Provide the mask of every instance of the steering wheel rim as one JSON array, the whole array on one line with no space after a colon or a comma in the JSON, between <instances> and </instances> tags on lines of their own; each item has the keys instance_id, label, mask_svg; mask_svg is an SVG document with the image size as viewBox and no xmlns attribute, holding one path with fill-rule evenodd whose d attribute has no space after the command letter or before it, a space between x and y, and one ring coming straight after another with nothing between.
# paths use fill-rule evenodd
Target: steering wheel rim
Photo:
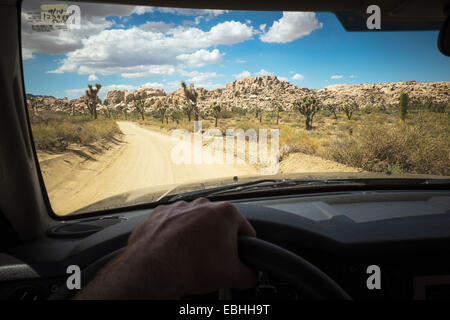
<instances>
[{"instance_id":1,"label":"steering wheel rim","mask_svg":"<svg viewBox=\"0 0 450 320\"><path fill-rule=\"evenodd\" d=\"M241 236L238 241L239 255L243 262L255 270L263 270L275 275L307 293L308 296L318 300L351 300L351 298L342 287L338 285L335 281L318 268L304 259L292 252L274 244L257 238L245 236Z\"/></svg>"},{"instance_id":2,"label":"steering wheel rim","mask_svg":"<svg viewBox=\"0 0 450 320\"><path fill-rule=\"evenodd\" d=\"M320 300L351 300L351 297L331 278L314 265L292 252L274 244L257 238L246 236L240 236L238 239L238 247L240 259L250 267L256 270L262 270L271 273L295 286L295 287L304 291L312 298ZM111 260L125 250L125 248L121 248L97 260L83 269L81 282L83 287L91 280L93 279L97 272ZM59 300L70 299L76 292L63 285L54 293L49 298L49 300Z\"/></svg>"}]
</instances>

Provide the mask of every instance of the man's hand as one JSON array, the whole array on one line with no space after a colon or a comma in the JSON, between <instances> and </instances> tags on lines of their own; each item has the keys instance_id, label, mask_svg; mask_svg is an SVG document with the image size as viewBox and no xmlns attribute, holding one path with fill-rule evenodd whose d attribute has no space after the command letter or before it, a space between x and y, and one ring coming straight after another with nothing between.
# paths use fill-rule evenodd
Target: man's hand
<instances>
[{"instance_id":1,"label":"man's hand","mask_svg":"<svg viewBox=\"0 0 450 320\"><path fill-rule=\"evenodd\" d=\"M256 273L243 264L239 259L237 246L238 234L243 235L256 236L255 231L246 219L242 217L234 205L225 202L213 203L202 197L190 203L182 202L157 207L144 223L138 226L130 235L127 248L122 254L103 269L89 285L75 297L79 299L113 299L178 298L186 294L206 293L221 288L242 288L254 286L257 280Z\"/></svg>"}]
</instances>

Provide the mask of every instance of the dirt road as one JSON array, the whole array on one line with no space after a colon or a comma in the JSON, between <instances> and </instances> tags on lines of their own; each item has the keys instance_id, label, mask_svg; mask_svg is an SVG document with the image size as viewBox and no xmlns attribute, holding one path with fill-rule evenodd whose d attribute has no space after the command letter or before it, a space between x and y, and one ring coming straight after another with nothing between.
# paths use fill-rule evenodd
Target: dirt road
<instances>
[{"instance_id":1,"label":"dirt road","mask_svg":"<svg viewBox=\"0 0 450 320\"><path fill-rule=\"evenodd\" d=\"M141 188L183 183L223 177L253 175L258 174L258 170L246 164L233 165L223 164L174 164L171 158L172 148L178 143L168 135L143 128L129 122L117 122L123 134L122 143L112 151L97 155L94 159L77 163L76 159L65 159L46 164L41 164L45 182L52 206L55 212L62 215L67 214L97 201L116 195Z\"/></svg>"}]
</instances>

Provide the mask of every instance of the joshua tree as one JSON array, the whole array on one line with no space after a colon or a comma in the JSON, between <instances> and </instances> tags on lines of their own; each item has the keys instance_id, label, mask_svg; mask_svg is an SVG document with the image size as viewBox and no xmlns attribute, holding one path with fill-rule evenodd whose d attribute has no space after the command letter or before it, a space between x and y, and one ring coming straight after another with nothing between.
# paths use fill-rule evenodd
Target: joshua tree
<instances>
[{"instance_id":1,"label":"joshua tree","mask_svg":"<svg viewBox=\"0 0 450 320\"><path fill-rule=\"evenodd\" d=\"M319 101L315 98L311 96L306 96L299 100L295 101L293 104L295 110L296 110L301 114L305 116L305 126L306 130L311 130L312 128L312 124L314 116L320 109Z\"/></svg>"},{"instance_id":2,"label":"joshua tree","mask_svg":"<svg viewBox=\"0 0 450 320\"><path fill-rule=\"evenodd\" d=\"M92 119L97 119L97 105L102 101L97 97L98 93L101 88L101 84L97 83L96 82L95 87L95 88L90 84L88 84L88 90L86 90L86 95L85 102L90 112L91 118Z\"/></svg>"},{"instance_id":3,"label":"joshua tree","mask_svg":"<svg viewBox=\"0 0 450 320\"><path fill-rule=\"evenodd\" d=\"M284 111L283 110L283 107L281 103L277 101L274 101L273 104L274 111L276 112L276 123L278 126L280 117L280 112Z\"/></svg>"},{"instance_id":4,"label":"joshua tree","mask_svg":"<svg viewBox=\"0 0 450 320\"><path fill-rule=\"evenodd\" d=\"M164 104L160 104L157 108L157 110L161 119L161 123L163 124L166 117L166 113L167 113L169 107L168 105L163 103Z\"/></svg>"},{"instance_id":5,"label":"joshua tree","mask_svg":"<svg viewBox=\"0 0 450 320\"><path fill-rule=\"evenodd\" d=\"M188 103L187 103L182 107L182 111L187 115L189 123L191 121L193 110L194 112L194 106L192 104Z\"/></svg>"},{"instance_id":6,"label":"joshua tree","mask_svg":"<svg viewBox=\"0 0 450 320\"><path fill-rule=\"evenodd\" d=\"M408 94L404 92L400 95L399 101L400 111L400 118L404 121L406 120L408 109Z\"/></svg>"},{"instance_id":7,"label":"joshua tree","mask_svg":"<svg viewBox=\"0 0 450 320\"><path fill-rule=\"evenodd\" d=\"M355 101L351 101L351 102L344 104L341 109L343 110L346 115L349 121L351 118L355 110L356 111L358 109L358 105Z\"/></svg>"},{"instance_id":8,"label":"joshua tree","mask_svg":"<svg viewBox=\"0 0 450 320\"><path fill-rule=\"evenodd\" d=\"M259 122L262 123L263 111L262 105L256 105L254 108L255 114L255 118L259 119Z\"/></svg>"},{"instance_id":9,"label":"joshua tree","mask_svg":"<svg viewBox=\"0 0 450 320\"><path fill-rule=\"evenodd\" d=\"M216 128L218 124L218 120L221 114L222 110L222 106L220 103L214 102L215 103L211 104L209 112L214 117L215 121L215 126Z\"/></svg>"},{"instance_id":10,"label":"joshua tree","mask_svg":"<svg viewBox=\"0 0 450 320\"><path fill-rule=\"evenodd\" d=\"M135 110L135 111L141 115L142 120L145 120L144 116L145 110L145 104L143 100L141 99L137 100L135 100L133 105Z\"/></svg>"},{"instance_id":11,"label":"joshua tree","mask_svg":"<svg viewBox=\"0 0 450 320\"><path fill-rule=\"evenodd\" d=\"M335 120L339 119L337 118L337 114L338 108L336 104L332 103L325 105L326 110L330 111L333 115Z\"/></svg>"},{"instance_id":12,"label":"joshua tree","mask_svg":"<svg viewBox=\"0 0 450 320\"><path fill-rule=\"evenodd\" d=\"M195 89L193 84L191 83L188 88L185 82L181 80L181 85L184 91L185 96L188 103L188 104L192 105L192 108L194 112L194 120L198 122L199 111L197 105L198 93ZM190 116L188 116L189 118L189 122L190 120Z\"/></svg>"},{"instance_id":13,"label":"joshua tree","mask_svg":"<svg viewBox=\"0 0 450 320\"><path fill-rule=\"evenodd\" d=\"M167 112L169 116L173 122L177 122L177 125L179 122L179 117L180 113L179 112L175 106L171 106Z\"/></svg>"}]
</instances>

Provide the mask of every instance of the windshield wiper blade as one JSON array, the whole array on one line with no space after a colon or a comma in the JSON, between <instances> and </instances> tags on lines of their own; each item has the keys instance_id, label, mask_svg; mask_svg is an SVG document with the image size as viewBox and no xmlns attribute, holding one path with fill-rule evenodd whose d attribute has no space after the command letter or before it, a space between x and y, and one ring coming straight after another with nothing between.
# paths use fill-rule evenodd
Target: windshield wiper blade
<instances>
[{"instance_id":1,"label":"windshield wiper blade","mask_svg":"<svg viewBox=\"0 0 450 320\"><path fill-rule=\"evenodd\" d=\"M363 182L359 181L358 182L345 180L284 180L286 181L270 184L258 185L254 186L250 186L243 188L238 188L220 191L209 194L209 196L213 196L231 194L239 192L240 193L247 193L258 192L277 189L287 191L285 190L294 189L296 190L301 189L319 188L328 187L341 186L362 187L367 185Z\"/></svg>"},{"instance_id":2,"label":"windshield wiper blade","mask_svg":"<svg viewBox=\"0 0 450 320\"><path fill-rule=\"evenodd\" d=\"M193 200L199 197L207 196L213 193L218 192L232 190L239 188L244 188L246 187L260 184L275 183L279 181L284 181L284 179L265 179L261 180L258 180L245 183L228 185L199 190L192 191L178 194L174 195L168 195L160 199L158 202L170 203L181 200L188 201Z\"/></svg>"},{"instance_id":3,"label":"windshield wiper blade","mask_svg":"<svg viewBox=\"0 0 450 320\"><path fill-rule=\"evenodd\" d=\"M189 192L166 197L161 199L161 202L170 203L181 200L190 201L200 197L209 197L235 194L245 192L243 193L280 189L287 190L285 189L308 188L330 186L365 186L365 182L358 182L343 180L306 180L284 179L264 179L246 183L230 185Z\"/></svg>"},{"instance_id":4,"label":"windshield wiper blade","mask_svg":"<svg viewBox=\"0 0 450 320\"><path fill-rule=\"evenodd\" d=\"M158 200L156 204L165 204L175 202L180 200L187 201L192 201L199 197L217 197L240 194L247 194L279 190L285 191L290 191L326 188L343 188L348 187L352 188L377 187L394 187L436 185L448 185L449 179L394 179L390 178L388 179L315 179L311 180L299 179L265 179L253 181L245 183L228 185L205 189L192 191L173 195L169 193Z\"/></svg>"}]
</instances>

